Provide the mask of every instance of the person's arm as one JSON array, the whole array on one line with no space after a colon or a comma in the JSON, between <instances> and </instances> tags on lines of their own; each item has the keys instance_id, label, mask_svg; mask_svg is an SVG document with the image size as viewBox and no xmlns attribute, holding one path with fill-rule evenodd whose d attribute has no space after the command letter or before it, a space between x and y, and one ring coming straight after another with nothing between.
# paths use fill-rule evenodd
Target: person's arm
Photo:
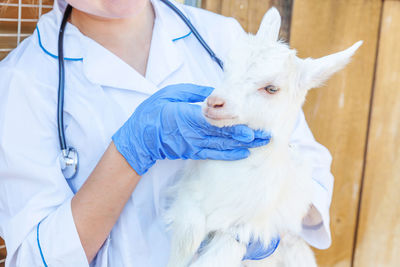
<instances>
[{"instance_id":1,"label":"person's arm","mask_svg":"<svg viewBox=\"0 0 400 267\"><path fill-rule=\"evenodd\" d=\"M88 261L81 243L72 214L71 201L73 194L61 171L59 157L60 153L57 132L56 116L57 112L56 100L57 96L54 92L54 87L42 83L29 76L29 73L18 71L8 64L1 62L0 67L0 214L0 235L4 238L7 248L7 266L88 266Z\"/></svg>"},{"instance_id":2,"label":"person's arm","mask_svg":"<svg viewBox=\"0 0 400 267\"><path fill-rule=\"evenodd\" d=\"M8 254L7 263L12 266L88 266L106 239L140 178L136 173L143 174L159 159L167 158L218 159L233 160L247 157L249 153L247 148L268 144L269 136L262 132L256 132L244 126L238 126L222 129L210 126L201 115L200 107L186 102L202 101L213 89L191 85L177 85L159 91L139 106L131 117L113 137L114 142L110 146L86 182L74 196L60 169L56 116L56 96L52 87L34 80L24 73L0 66L0 73L5 75L0 81L0 234L6 241Z\"/></svg>"},{"instance_id":3,"label":"person's arm","mask_svg":"<svg viewBox=\"0 0 400 267\"><path fill-rule=\"evenodd\" d=\"M72 199L71 204L72 212L79 236L89 262L91 262L107 237L121 213L123 208L128 200L141 177L131 167L117 150L113 142L112 142L107 149L96 167L87 180Z\"/></svg>"},{"instance_id":4,"label":"person's arm","mask_svg":"<svg viewBox=\"0 0 400 267\"><path fill-rule=\"evenodd\" d=\"M230 128L218 128L207 123L202 115L200 106L189 104L193 102L203 101L211 92L212 88L188 84L181 84L166 87L143 102L135 111L131 117L117 132L113 137L113 141L88 179L72 200L72 209L75 222L84 248L90 262L94 257L111 230L129 197L140 178L157 160L182 158L187 159L218 159L233 160L247 157L249 152L246 148L266 144L270 141L268 136L260 132L254 132L245 126L237 126Z\"/></svg>"}]
</instances>

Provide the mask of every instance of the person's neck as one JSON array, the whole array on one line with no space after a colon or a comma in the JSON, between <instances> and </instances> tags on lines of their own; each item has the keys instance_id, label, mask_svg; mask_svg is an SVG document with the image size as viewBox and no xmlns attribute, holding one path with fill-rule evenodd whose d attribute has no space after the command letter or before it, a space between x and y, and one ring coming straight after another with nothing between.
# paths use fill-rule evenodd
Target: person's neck
<instances>
[{"instance_id":1,"label":"person's neck","mask_svg":"<svg viewBox=\"0 0 400 267\"><path fill-rule=\"evenodd\" d=\"M113 53L139 72L140 74L145 75L150 48L155 17L154 11L151 3L149 0L145 7L136 16L129 18L114 19L95 16L73 8L70 21L74 25L85 35L94 40Z\"/></svg>"}]
</instances>

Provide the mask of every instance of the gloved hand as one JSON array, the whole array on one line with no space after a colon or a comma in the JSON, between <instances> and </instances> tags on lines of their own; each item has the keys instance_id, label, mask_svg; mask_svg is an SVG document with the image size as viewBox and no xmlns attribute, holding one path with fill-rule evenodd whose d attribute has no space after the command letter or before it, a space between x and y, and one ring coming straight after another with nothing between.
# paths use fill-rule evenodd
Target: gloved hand
<instances>
[{"instance_id":1,"label":"gloved hand","mask_svg":"<svg viewBox=\"0 0 400 267\"><path fill-rule=\"evenodd\" d=\"M261 260L273 254L277 248L280 242L280 238L278 237L276 238L271 240L270 244L266 248L263 243L259 240L253 241L255 240L250 240L250 241L247 246L247 250L245 255L242 260Z\"/></svg>"},{"instance_id":2,"label":"gloved hand","mask_svg":"<svg viewBox=\"0 0 400 267\"><path fill-rule=\"evenodd\" d=\"M270 244L266 247L265 248L265 244L258 239L255 242L252 237L251 239L247 245L246 254L243 256L242 261L247 260L261 260L273 254L277 248L280 242L280 238L278 237L276 238L271 240ZM210 242L212 238L206 238L200 245L199 250L198 248L198 253L203 253L203 251ZM237 241L240 242L239 238Z\"/></svg>"},{"instance_id":3,"label":"gloved hand","mask_svg":"<svg viewBox=\"0 0 400 267\"><path fill-rule=\"evenodd\" d=\"M203 159L226 160L236 160L248 157L249 153L248 148L256 147L268 144L270 139L270 135L262 131L255 131L243 125L220 128L209 124L202 115L201 107L190 103L204 101L214 88L187 84L178 84L165 87L140 104L133 114L127 121L114 135L112 139L118 150L139 175L144 174L158 159Z\"/></svg>"}]
</instances>

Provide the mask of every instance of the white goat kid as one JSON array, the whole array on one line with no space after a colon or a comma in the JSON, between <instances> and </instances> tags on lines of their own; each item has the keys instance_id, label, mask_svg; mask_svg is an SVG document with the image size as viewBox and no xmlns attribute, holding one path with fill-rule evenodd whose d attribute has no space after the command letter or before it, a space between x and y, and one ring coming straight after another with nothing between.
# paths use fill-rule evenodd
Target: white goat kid
<instances>
[{"instance_id":1,"label":"white goat kid","mask_svg":"<svg viewBox=\"0 0 400 267\"><path fill-rule=\"evenodd\" d=\"M245 35L239 38L236 46L225 63L225 78L221 86L215 89L205 102L203 112L211 124L222 127L237 124L245 124L254 129L262 129L272 134L271 142L267 146L251 149L251 154L247 159L236 161L190 161L181 178L174 188L173 201L166 213L172 236L171 252L169 267L213 267L260 266L311 267L317 265L310 249L299 236L303 219L310 207L313 184L311 176L312 163L297 153L296 149L289 146L289 141L307 92L311 88L319 86L333 74L345 66L362 42L358 42L347 50L318 59L300 59L296 57L296 52L278 40L281 19L277 9L271 8L264 17L257 35ZM277 250L272 256L260 261L241 261L246 251L246 245L252 237L259 238L268 244L273 237L281 236L282 240ZM201 253L196 253L202 241L210 235L214 236Z\"/></svg>"}]
</instances>

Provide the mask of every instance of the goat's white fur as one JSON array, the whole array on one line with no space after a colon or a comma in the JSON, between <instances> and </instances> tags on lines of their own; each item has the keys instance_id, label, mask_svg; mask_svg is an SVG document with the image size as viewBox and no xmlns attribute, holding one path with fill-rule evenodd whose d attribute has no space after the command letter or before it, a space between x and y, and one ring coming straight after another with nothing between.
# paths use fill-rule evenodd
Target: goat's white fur
<instances>
[{"instance_id":1,"label":"goat's white fur","mask_svg":"<svg viewBox=\"0 0 400 267\"><path fill-rule=\"evenodd\" d=\"M215 89L211 96L219 96L225 100L225 105L219 112L232 115L234 119L213 120L209 118L210 123L220 127L238 124L245 124L252 128L271 132L272 136L271 142L267 146L251 149L251 154L247 159L236 161L190 161L181 178L172 190L174 199L166 214L166 218L169 223L172 236L171 253L168 267L217 267L262 266L309 267L316 266L312 251L299 236L302 220L311 205L312 185L311 173L313 164L288 145L290 137L308 89L321 85L325 81L334 73L344 67L362 42L358 42L347 50L318 59L298 59L294 50L278 40L281 19L277 9L271 8L264 17L257 35L245 35L236 45L225 64L225 78L221 86ZM246 246L252 235L264 240L267 245L273 237L281 236L282 240L277 250L272 256L260 261L240 261L246 251ZM201 255L196 254L200 244L211 232L214 236ZM260 89L271 83L281 89L278 93L271 95Z\"/></svg>"}]
</instances>

